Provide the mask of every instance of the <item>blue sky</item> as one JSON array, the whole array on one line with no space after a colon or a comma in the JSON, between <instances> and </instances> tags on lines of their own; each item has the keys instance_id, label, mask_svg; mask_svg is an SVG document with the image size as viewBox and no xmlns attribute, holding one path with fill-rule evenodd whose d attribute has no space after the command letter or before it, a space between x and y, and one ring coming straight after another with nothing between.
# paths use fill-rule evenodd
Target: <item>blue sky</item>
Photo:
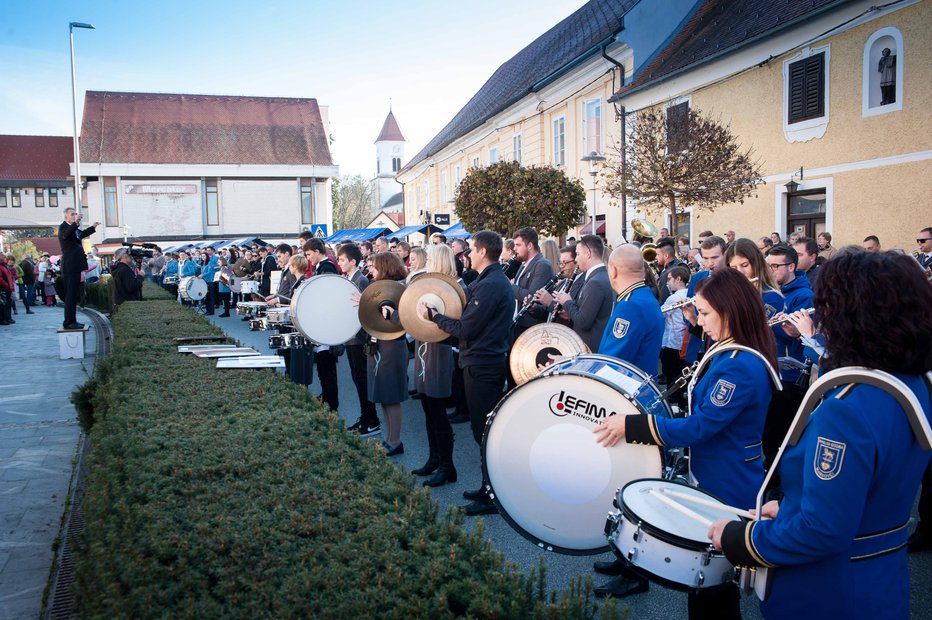
<instances>
[{"instance_id":1,"label":"blue sky","mask_svg":"<svg viewBox=\"0 0 932 620\"><path fill-rule=\"evenodd\" d=\"M375 174L374 142L390 105L409 140L405 158L413 157L453 116L500 64L586 2L582 0L499 0L382 2L358 0L340 2L175 0L120 2L108 0L0 0L0 134L71 135L72 129L68 27L70 21L92 23L97 30L75 30L79 117L85 89L274 96L314 97L329 107L334 157L343 174Z\"/></svg>"}]
</instances>

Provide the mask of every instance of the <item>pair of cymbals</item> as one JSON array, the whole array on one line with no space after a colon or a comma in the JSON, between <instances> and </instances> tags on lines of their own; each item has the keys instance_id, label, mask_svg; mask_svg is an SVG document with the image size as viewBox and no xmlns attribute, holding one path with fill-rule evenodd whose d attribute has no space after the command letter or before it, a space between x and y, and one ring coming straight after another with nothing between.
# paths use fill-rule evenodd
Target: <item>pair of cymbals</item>
<instances>
[{"instance_id":1,"label":"pair of cymbals","mask_svg":"<svg viewBox=\"0 0 932 620\"><path fill-rule=\"evenodd\" d=\"M359 306L359 321L364 330L373 337L384 340L391 340L399 338L405 332L404 328L390 320L385 319L382 313L383 306L388 306L397 310L401 297L405 290L404 284L391 280L381 280L369 284L360 297Z\"/></svg>"},{"instance_id":2,"label":"pair of cymbals","mask_svg":"<svg viewBox=\"0 0 932 620\"><path fill-rule=\"evenodd\" d=\"M465 305L465 293L457 280L444 274L431 272L422 275L409 284L400 299L399 316L403 328L417 340L423 342L441 342L450 336L430 320L422 318L417 311L418 303L423 302L445 316L454 319L460 319Z\"/></svg>"}]
</instances>

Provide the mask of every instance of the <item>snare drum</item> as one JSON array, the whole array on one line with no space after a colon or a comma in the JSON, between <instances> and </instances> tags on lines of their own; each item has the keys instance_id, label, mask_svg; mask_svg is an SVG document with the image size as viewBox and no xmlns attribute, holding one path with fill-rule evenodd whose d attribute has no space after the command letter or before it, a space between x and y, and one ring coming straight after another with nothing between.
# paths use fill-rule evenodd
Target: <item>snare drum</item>
<instances>
[{"instance_id":1,"label":"snare drum","mask_svg":"<svg viewBox=\"0 0 932 620\"><path fill-rule=\"evenodd\" d=\"M291 324L290 313L290 307L273 307L266 310L266 315L269 324Z\"/></svg>"},{"instance_id":2,"label":"snare drum","mask_svg":"<svg viewBox=\"0 0 932 620\"><path fill-rule=\"evenodd\" d=\"M237 303L236 310L238 315L245 316L257 316L266 311L268 304L265 302L253 302L241 301Z\"/></svg>"},{"instance_id":3,"label":"snare drum","mask_svg":"<svg viewBox=\"0 0 932 620\"><path fill-rule=\"evenodd\" d=\"M268 344L269 348L274 349L282 349L286 347L285 342L284 335L280 334L269 336Z\"/></svg>"},{"instance_id":4,"label":"snare drum","mask_svg":"<svg viewBox=\"0 0 932 620\"><path fill-rule=\"evenodd\" d=\"M508 523L517 531L543 549L574 555L596 554L609 550L604 532L605 514L610 510L618 488L635 479L660 476L662 468L661 450L656 446L621 443L611 448L600 446L592 430L609 416L645 413L648 394L661 403L649 403L661 415L669 415L669 407L650 378L635 367L616 359L597 355L582 355L551 366L507 394L499 403L487 420L481 451L483 472L493 500Z\"/></svg>"},{"instance_id":5,"label":"snare drum","mask_svg":"<svg viewBox=\"0 0 932 620\"><path fill-rule=\"evenodd\" d=\"M705 590L721 586L733 581L735 574L734 567L721 552L715 551L707 535L709 526L679 511L665 502L658 495L664 496L711 522L723 517L741 520L717 498L697 488L660 479L645 479L629 482L617 493L616 504L621 510L610 514L605 529L610 543L617 555L636 571L649 579L675 589L688 591ZM715 508L690 501L686 496L719 504L722 508Z\"/></svg>"},{"instance_id":6,"label":"snare drum","mask_svg":"<svg viewBox=\"0 0 932 620\"><path fill-rule=\"evenodd\" d=\"M358 307L352 300L353 294L358 292L357 287L346 278L333 274L321 274L308 279L294 291L290 304L291 320L295 327L308 341L322 345L340 345L352 339L361 328L358 316Z\"/></svg>"},{"instance_id":7,"label":"snare drum","mask_svg":"<svg viewBox=\"0 0 932 620\"><path fill-rule=\"evenodd\" d=\"M259 282L252 280L242 280L240 286L240 290L241 294L247 295L252 294L259 294Z\"/></svg>"},{"instance_id":8,"label":"snare drum","mask_svg":"<svg viewBox=\"0 0 932 620\"><path fill-rule=\"evenodd\" d=\"M207 295L208 287L206 281L194 276L181 278L179 282L179 293L182 299L188 301L200 301Z\"/></svg>"},{"instance_id":9,"label":"snare drum","mask_svg":"<svg viewBox=\"0 0 932 620\"><path fill-rule=\"evenodd\" d=\"M179 276L165 276L161 282L165 285L177 285L179 281Z\"/></svg>"}]
</instances>

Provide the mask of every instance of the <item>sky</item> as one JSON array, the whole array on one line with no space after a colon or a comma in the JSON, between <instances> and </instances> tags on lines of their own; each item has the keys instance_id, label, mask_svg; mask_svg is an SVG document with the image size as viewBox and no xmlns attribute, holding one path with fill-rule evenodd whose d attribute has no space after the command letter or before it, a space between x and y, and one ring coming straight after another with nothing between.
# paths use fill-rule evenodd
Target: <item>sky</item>
<instances>
[{"instance_id":1,"label":"sky","mask_svg":"<svg viewBox=\"0 0 932 620\"><path fill-rule=\"evenodd\" d=\"M0 0L0 134L73 135L68 27L70 21L94 24L96 30L74 30L79 124L84 90L298 97L313 97L329 109L332 153L342 175L359 174L367 178L375 175L375 142L390 106L407 138L405 161L411 158L442 129L501 64L582 5L585 0L500 0L379 2L372 0L318 1L166 0L133 2L105 0Z\"/></svg>"}]
</instances>

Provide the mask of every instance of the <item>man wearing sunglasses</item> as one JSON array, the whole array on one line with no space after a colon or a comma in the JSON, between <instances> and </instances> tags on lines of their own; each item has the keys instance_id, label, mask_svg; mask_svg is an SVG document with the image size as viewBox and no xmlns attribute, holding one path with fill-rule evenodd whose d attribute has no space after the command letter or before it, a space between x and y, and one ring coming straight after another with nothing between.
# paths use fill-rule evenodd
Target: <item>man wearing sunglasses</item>
<instances>
[{"instance_id":1,"label":"man wearing sunglasses","mask_svg":"<svg viewBox=\"0 0 932 620\"><path fill-rule=\"evenodd\" d=\"M932 227L928 227L921 230L916 239L918 247L916 255L917 260L924 269L928 269L932 268Z\"/></svg>"}]
</instances>

